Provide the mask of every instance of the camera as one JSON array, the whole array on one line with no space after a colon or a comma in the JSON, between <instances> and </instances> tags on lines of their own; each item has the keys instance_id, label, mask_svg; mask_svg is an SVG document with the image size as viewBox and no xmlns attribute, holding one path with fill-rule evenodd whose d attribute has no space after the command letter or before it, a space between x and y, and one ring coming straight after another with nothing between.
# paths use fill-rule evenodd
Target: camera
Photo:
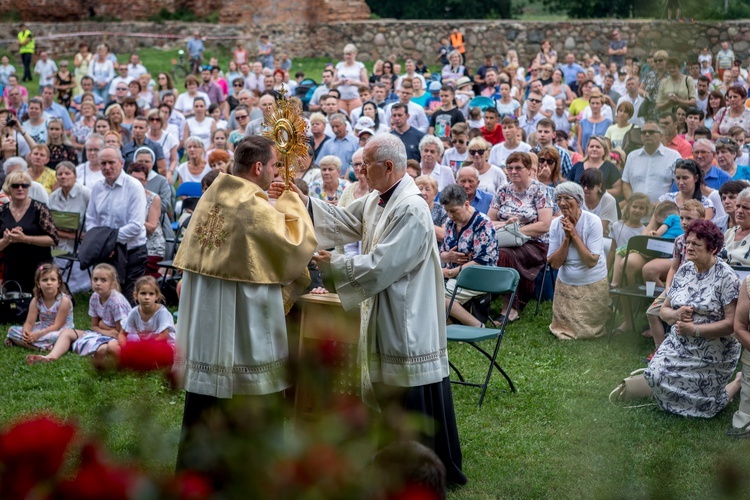
<instances>
[{"instance_id":1,"label":"camera","mask_svg":"<svg viewBox=\"0 0 750 500\"><path fill-rule=\"evenodd\" d=\"M15 127L17 122L15 117L11 115L10 114L7 118L6 122L6 126L11 127L11 128Z\"/></svg>"}]
</instances>

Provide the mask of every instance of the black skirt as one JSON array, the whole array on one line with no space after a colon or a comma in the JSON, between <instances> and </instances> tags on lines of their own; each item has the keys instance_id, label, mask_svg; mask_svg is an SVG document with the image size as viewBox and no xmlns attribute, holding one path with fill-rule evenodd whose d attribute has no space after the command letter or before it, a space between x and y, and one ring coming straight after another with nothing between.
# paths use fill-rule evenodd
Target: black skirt
<instances>
[{"instance_id":1,"label":"black skirt","mask_svg":"<svg viewBox=\"0 0 750 500\"><path fill-rule=\"evenodd\" d=\"M448 484L463 485L467 483L467 479L462 470L462 455L453 403L451 386L449 377L445 377L442 381L421 386L406 388L393 397L402 409L408 412L421 413L428 418L419 438L420 442L434 451L442 461L446 469L446 479ZM381 384L374 384L374 388L379 401L382 394L393 393L394 387Z\"/></svg>"}]
</instances>

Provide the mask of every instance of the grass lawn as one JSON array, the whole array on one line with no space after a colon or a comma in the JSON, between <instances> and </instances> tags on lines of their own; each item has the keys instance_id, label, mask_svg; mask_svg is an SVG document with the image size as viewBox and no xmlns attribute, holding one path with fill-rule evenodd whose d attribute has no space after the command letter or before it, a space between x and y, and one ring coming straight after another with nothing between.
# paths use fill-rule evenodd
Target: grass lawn
<instances>
[{"instance_id":1,"label":"grass lawn","mask_svg":"<svg viewBox=\"0 0 750 500\"><path fill-rule=\"evenodd\" d=\"M560 342L547 332L552 307L545 303L536 319L530 307L520 321L511 325L500 349L501 363L519 388L516 394L510 393L503 377L494 374L483 407L477 409L478 389L454 386L454 398L469 485L451 493L450 498L647 498L709 498L741 496L749 484L745 472L750 466L750 440L729 440L723 434L738 403L734 403L712 420L686 419L663 413L653 406L626 408L627 404L609 404L607 394L629 371L643 366L641 360L649 351L650 340L633 335L592 341ZM0 425L20 415L46 410L78 421L85 431L99 434L119 460L140 459L153 471L167 473L174 463L182 406L182 394L170 392L159 378L115 374L102 376L93 372L87 360L69 354L56 363L28 367L23 360L27 352L18 348L1 348L0 353L0 380L4 380L0 408ZM451 344L450 359L474 380L481 378L486 366L469 347ZM86 296L77 297L76 324L87 325Z\"/></svg>"}]
</instances>

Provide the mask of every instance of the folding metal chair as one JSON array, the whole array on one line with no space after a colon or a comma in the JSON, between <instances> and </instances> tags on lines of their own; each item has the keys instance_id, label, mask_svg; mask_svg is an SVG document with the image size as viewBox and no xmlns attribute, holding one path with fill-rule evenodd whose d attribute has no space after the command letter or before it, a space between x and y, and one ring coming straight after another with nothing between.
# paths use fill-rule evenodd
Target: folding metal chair
<instances>
[{"instance_id":1,"label":"folding metal chair","mask_svg":"<svg viewBox=\"0 0 750 500\"><path fill-rule=\"evenodd\" d=\"M642 235L637 235L629 239L625 257L622 268L626 270L629 254L634 251L650 258L671 258L674 246L674 240ZM620 300L624 297L633 299L637 302L651 301L661 293L665 289L662 287L656 287L653 296L646 295L646 286L638 283L628 284L626 274L623 270L622 277L622 286L610 290L613 310L610 318L609 333L610 341L612 335L613 325ZM630 312L631 320L631 324L635 325L635 318L634 313L635 307L631 307Z\"/></svg>"},{"instance_id":2,"label":"folding metal chair","mask_svg":"<svg viewBox=\"0 0 750 500\"><path fill-rule=\"evenodd\" d=\"M515 388L510 378L497 362L497 357L500 345L505 332L508 319L505 315L499 328L480 328L457 324L447 325L447 340L453 342L462 342L468 344L486 357L490 361L484 383L467 382L456 366L451 361L450 366L456 373L459 380L451 380L452 383L483 388L478 403L481 408L492 373L493 368L498 370L505 378L509 384L511 391L515 393ZM462 270L457 279L457 283L451 297L447 313L448 318L458 289L472 290L492 294L505 294L510 293L510 304L514 299L520 279L520 275L515 269L490 266L472 266ZM492 339L496 340L492 355L476 343Z\"/></svg>"},{"instance_id":3,"label":"folding metal chair","mask_svg":"<svg viewBox=\"0 0 750 500\"><path fill-rule=\"evenodd\" d=\"M67 285L72 274L74 263L79 261L78 256L78 250L83 229L84 224L79 213L49 210L56 228L60 230L68 231L74 233L74 245L72 253L64 250L52 250L52 257L66 261L66 266L61 271L64 283ZM91 276L91 270L87 269L89 276Z\"/></svg>"}]
</instances>

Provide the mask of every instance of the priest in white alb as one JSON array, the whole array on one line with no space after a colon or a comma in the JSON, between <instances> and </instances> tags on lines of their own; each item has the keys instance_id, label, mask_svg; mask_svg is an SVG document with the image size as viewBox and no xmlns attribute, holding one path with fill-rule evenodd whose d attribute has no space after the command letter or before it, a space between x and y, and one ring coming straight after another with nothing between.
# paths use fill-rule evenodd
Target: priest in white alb
<instances>
[{"instance_id":1,"label":"priest in white alb","mask_svg":"<svg viewBox=\"0 0 750 500\"><path fill-rule=\"evenodd\" d=\"M420 412L431 419L434 428L425 430L423 441L437 453L445 465L449 483L466 484L466 478L462 472L462 460L450 385L445 320L444 283L430 210L411 177L406 174L406 150L400 139L390 133L372 137L364 148L362 169L373 191L342 209L320 200L306 197L293 186L312 216L319 250L361 241L362 255L347 256L320 250L314 258L321 268L332 276L342 306L348 310L360 305L361 315L359 357L362 367L361 388L363 401L374 410L394 401L407 411ZM268 192L271 197L280 196L285 186L275 183Z\"/></svg>"}]
</instances>

